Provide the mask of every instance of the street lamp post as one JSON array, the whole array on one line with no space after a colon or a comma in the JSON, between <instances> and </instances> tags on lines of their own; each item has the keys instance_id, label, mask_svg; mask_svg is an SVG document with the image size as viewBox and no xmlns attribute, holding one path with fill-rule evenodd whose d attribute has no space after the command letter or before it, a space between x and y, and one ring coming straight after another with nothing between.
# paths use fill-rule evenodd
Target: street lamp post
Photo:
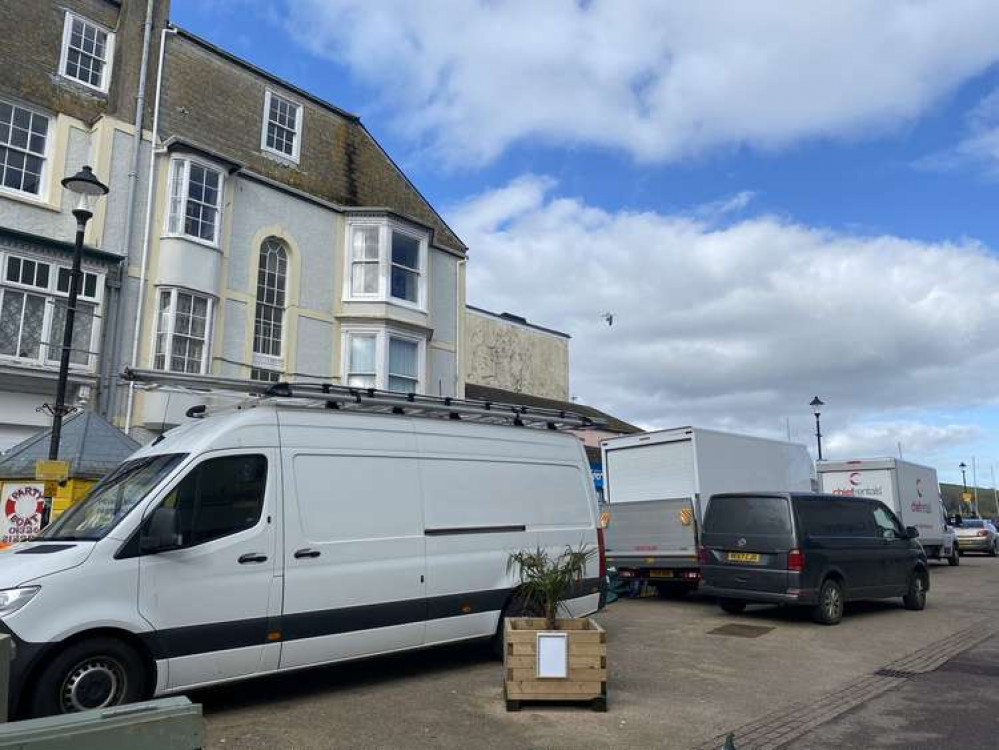
<instances>
[{"instance_id":1,"label":"street lamp post","mask_svg":"<svg viewBox=\"0 0 999 750\"><path fill-rule=\"evenodd\" d=\"M820 423L821 408L824 404L817 395L809 404L813 411L816 423L816 433L818 460L823 460L822 447L822 437Z\"/></svg>"},{"instance_id":2,"label":"street lamp post","mask_svg":"<svg viewBox=\"0 0 999 750\"><path fill-rule=\"evenodd\" d=\"M963 490L961 502L960 506L963 510L964 505L967 501L968 492L967 488L966 477L966 472L967 466L963 461L958 465L962 475L962 482Z\"/></svg>"},{"instance_id":3,"label":"street lamp post","mask_svg":"<svg viewBox=\"0 0 999 750\"><path fill-rule=\"evenodd\" d=\"M62 186L79 197L78 205L72 212L77 222L74 252L65 320L55 402L51 409L53 419L49 451L49 460L58 460L63 418L67 410L65 402L77 300L80 285L82 254L84 235L87 223L93 216L91 201L108 193L108 188L96 178L89 166L85 166L76 174L62 180Z\"/></svg>"}]
</instances>

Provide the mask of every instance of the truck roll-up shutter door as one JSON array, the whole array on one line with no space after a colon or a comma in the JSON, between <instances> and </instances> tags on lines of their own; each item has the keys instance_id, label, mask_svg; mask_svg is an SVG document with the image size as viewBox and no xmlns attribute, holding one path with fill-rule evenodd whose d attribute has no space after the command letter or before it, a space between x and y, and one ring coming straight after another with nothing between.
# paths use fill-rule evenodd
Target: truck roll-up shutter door
<instances>
[{"instance_id":1,"label":"truck roll-up shutter door","mask_svg":"<svg viewBox=\"0 0 999 750\"><path fill-rule=\"evenodd\" d=\"M608 500L612 503L693 497L695 490L695 472L692 440L686 439L672 442L643 445L607 450L605 475L610 491Z\"/></svg>"}]
</instances>

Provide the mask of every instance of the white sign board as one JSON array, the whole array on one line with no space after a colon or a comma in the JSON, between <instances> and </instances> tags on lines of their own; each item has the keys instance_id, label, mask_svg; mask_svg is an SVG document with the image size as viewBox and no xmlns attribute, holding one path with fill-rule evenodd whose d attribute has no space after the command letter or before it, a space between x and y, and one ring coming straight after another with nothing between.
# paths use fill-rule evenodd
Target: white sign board
<instances>
[{"instance_id":1,"label":"white sign board","mask_svg":"<svg viewBox=\"0 0 999 750\"><path fill-rule=\"evenodd\" d=\"M31 539L40 532L43 506L43 483L16 483L10 482L0 485L0 510L3 514L0 520L0 542L11 544Z\"/></svg>"},{"instance_id":2,"label":"white sign board","mask_svg":"<svg viewBox=\"0 0 999 750\"><path fill-rule=\"evenodd\" d=\"M542 678L559 678L564 679L568 677L568 634L556 632L538 632L537 637L537 677Z\"/></svg>"}]
</instances>

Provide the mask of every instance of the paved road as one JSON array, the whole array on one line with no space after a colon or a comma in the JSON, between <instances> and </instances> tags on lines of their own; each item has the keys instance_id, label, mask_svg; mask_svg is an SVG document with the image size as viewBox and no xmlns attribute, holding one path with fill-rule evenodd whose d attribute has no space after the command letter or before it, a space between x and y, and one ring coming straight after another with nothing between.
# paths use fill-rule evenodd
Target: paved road
<instances>
[{"instance_id":1,"label":"paved road","mask_svg":"<svg viewBox=\"0 0 999 750\"><path fill-rule=\"evenodd\" d=\"M999 745L999 639L995 637L956 657L934 671L907 679L906 684L883 694L852 711L802 736L793 743L795 750L841 750L846 747L883 748L904 748L908 750L938 750L942 748L961 748L965 750L995 750Z\"/></svg>"},{"instance_id":2,"label":"paved road","mask_svg":"<svg viewBox=\"0 0 999 750\"><path fill-rule=\"evenodd\" d=\"M200 692L191 696L204 705L208 728L206 748L297 749L344 747L569 747L690 748L795 705L850 705L828 699L843 692L865 698L870 679L889 688L907 681L871 677L877 669L928 647L931 652L951 637L949 649L964 648L961 633L976 632L999 616L999 560L967 556L960 567L934 566L928 608L920 613L907 612L896 601L854 604L839 627L815 626L803 612L756 606L742 616L727 616L709 601L695 597L678 603L653 599L619 601L598 617L609 633L610 711L603 715L570 706L533 708L507 715L501 696L502 669L480 646L457 646L283 675ZM765 628L753 639L709 632L730 623ZM758 746L775 746L770 739Z\"/></svg>"}]
</instances>

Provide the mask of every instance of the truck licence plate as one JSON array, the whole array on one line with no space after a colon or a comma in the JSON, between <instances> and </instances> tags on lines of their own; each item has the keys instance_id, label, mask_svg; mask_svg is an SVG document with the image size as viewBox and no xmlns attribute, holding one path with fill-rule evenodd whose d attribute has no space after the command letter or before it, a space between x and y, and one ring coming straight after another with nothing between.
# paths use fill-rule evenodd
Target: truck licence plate
<instances>
[{"instance_id":1,"label":"truck licence plate","mask_svg":"<svg viewBox=\"0 0 999 750\"><path fill-rule=\"evenodd\" d=\"M672 570L650 570L648 575L652 578L673 578L674 574Z\"/></svg>"},{"instance_id":2,"label":"truck licence plate","mask_svg":"<svg viewBox=\"0 0 999 750\"><path fill-rule=\"evenodd\" d=\"M727 557L728 561L733 562L740 562L759 563L761 558L759 553L728 552Z\"/></svg>"}]
</instances>

